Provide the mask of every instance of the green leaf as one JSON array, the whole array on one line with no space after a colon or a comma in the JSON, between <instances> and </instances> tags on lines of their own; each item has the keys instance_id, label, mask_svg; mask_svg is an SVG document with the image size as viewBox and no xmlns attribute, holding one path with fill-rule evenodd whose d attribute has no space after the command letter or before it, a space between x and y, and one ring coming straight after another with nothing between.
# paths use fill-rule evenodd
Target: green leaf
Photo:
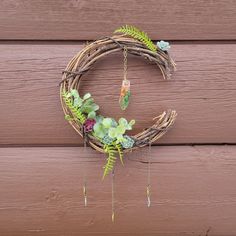
<instances>
[{"instance_id":1,"label":"green leaf","mask_svg":"<svg viewBox=\"0 0 236 236\"><path fill-rule=\"evenodd\" d=\"M86 93L83 97L83 100L86 100L91 97L91 94L90 93Z\"/></svg>"},{"instance_id":2,"label":"green leaf","mask_svg":"<svg viewBox=\"0 0 236 236\"><path fill-rule=\"evenodd\" d=\"M133 118L129 123L130 126L133 126L135 124L135 120Z\"/></svg>"},{"instance_id":3,"label":"green leaf","mask_svg":"<svg viewBox=\"0 0 236 236\"><path fill-rule=\"evenodd\" d=\"M68 96L68 92L67 94L64 90L62 96L64 101L67 107L68 107L75 118L76 119L78 119L82 124L84 123L86 119L85 115L81 112L80 108L76 107L73 103L73 99L69 97Z\"/></svg>"},{"instance_id":4,"label":"green leaf","mask_svg":"<svg viewBox=\"0 0 236 236\"><path fill-rule=\"evenodd\" d=\"M89 111L88 118L93 119L96 117L96 112L95 111L91 111L90 113Z\"/></svg>"},{"instance_id":5,"label":"green leaf","mask_svg":"<svg viewBox=\"0 0 236 236\"><path fill-rule=\"evenodd\" d=\"M97 137L102 139L106 134L106 130L104 130L102 124L100 123L96 123L93 128L95 135L96 137L97 135Z\"/></svg>"},{"instance_id":6,"label":"green leaf","mask_svg":"<svg viewBox=\"0 0 236 236\"><path fill-rule=\"evenodd\" d=\"M105 128L110 128L111 127L113 122L111 118L104 118L102 123Z\"/></svg>"},{"instance_id":7,"label":"green leaf","mask_svg":"<svg viewBox=\"0 0 236 236\"><path fill-rule=\"evenodd\" d=\"M112 127L117 127L118 124L115 119L112 119Z\"/></svg>"},{"instance_id":8,"label":"green leaf","mask_svg":"<svg viewBox=\"0 0 236 236\"><path fill-rule=\"evenodd\" d=\"M94 103L92 106L93 111L95 111L99 110L99 106L98 105Z\"/></svg>"},{"instance_id":9,"label":"green leaf","mask_svg":"<svg viewBox=\"0 0 236 236\"><path fill-rule=\"evenodd\" d=\"M117 139L117 143L119 143L125 140L124 139L124 138L122 134L118 134L116 137Z\"/></svg>"},{"instance_id":10,"label":"green leaf","mask_svg":"<svg viewBox=\"0 0 236 236\"><path fill-rule=\"evenodd\" d=\"M104 117L100 115L96 116L95 120L96 118L96 123L101 123L103 121Z\"/></svg>"},{"instance_id":11,"label":"green leaf","mask_svg":"<svg viewBox=\"0 0 236 236\"><path fill-rule=\"evenodd\" d=\"M113 127L109 129L108 133L109 137L114 138L116 138L117 134L117 132L116 128L113 128Z\"/></svg>"},{"instance_id":12,"label":"green leaf","mask_svg":"<svg viewBox=\"0 0 236 236\"><path fill-rule=\"evenodd\" d=\"M71 91L70 92L73 97L76 98L80 97L78 91L75 89L71 89Z\"/></svg>"},{"instance_id":13,"label":"green leaf","mask_svg":"<svg viewBox=\"0 0 236 236\"><path fill-rule=\"evenodd\" d=\"M71 121L69 120L73 120L73 119L70 115L66 114L68 115L65 115L64 119L65 117L65 120Z\"/></svg>"},{"instance_id":14,"label":"green leaf","mask_svg":"<svg viewBox=\"0 0 236 236\"><path fill-rule=\"evenodd\" d=\"M107 161L104 167L102 168L104 169L103 176L103 180L104 178L104 177L108 175L113 169L116 161L116 157L115 155L117 152L116 148L112 145L104 145L104 147L103 148L106 153L108 153Z\"/></svg>"},{"instance_id":15,"label":"green leaf","mask_svg":"<svg viewBox=\"0 0 236 236\"><path fill-rule=\"evenodd\" d=\"M127 149L128 148L132 148L135 142L132 138L127 135L124 135L124 139L121 143L122 147Z\"/></svg>"},{"instance_id":16,"label":"green leaf","mask_svg":"<svg viewBox=\"0 0 236 236\"><path fill-rule=\"evenodd\" d=\"M86 107L87 106L94 104L94 99L91 97L83 101L83 103Z\"/></svg>"},{"instance_id":17,"label":"green leaf","mask_svg":"<svg viewBox=\"0 0 236 236\"><path fill-rule=\"evenodd\" d=\"M124 154L123 153L123 149L121 144L116 144L115 147L116 147L119 154L120 162L121 160L122 165L124 165L123 158Z\"/></svg>"},{"instance_id":18,"label":"green leaf","mask_svg":"<svg viewBox=\"0 0 236 236\"><path fill-rule=\"evenodd\" d=\"M126 119L124 118L120 118L119 120L119 124L125 127L126 127L128 123Z\"/></svg>"},{"instance_id":19,"label":"green leaf","mask_svg":"<svg viewBox=\"0 0 236 236\"><path fill-rule=\"evenodd\" d=\"M76 97L75 99L74 97L74 106L79 107L81 107L83 101L80 97Z\"/></svg>"},{"instance_id":20,"label":"green leaf","mask_svg":"<svg viewBox=\"0 0 236 236\"><path fill-rule=\"evenodd\" d=\"M124 126L120 125L118 125L116 129L117 134L124 134L126 130L126 128Z\"/></svg>"},{"instance_id":21,"label":"green leaf","mask_svg":"<svg viewBox=\"0 0 236 236\"><path fill-rule=\"evenodd\" d=\"M72 95L69 91L68 93L65 93L65 97L68 98L72 97Z\"/></svg>"},{"instance_id":22,"label":"green leaf","mask_svg":"<svg viewBox=\"0 0 236 236\"><path fill-rule=\"evenodd\" d=\"M127 25L121 27L117 29L116 29L114 33L123 33L132 37L142 42L145 46L151 50L151 51L156 52L157 48L156 46L148 36L146 33L133 26Z\"/></svg>"}]
</instances>

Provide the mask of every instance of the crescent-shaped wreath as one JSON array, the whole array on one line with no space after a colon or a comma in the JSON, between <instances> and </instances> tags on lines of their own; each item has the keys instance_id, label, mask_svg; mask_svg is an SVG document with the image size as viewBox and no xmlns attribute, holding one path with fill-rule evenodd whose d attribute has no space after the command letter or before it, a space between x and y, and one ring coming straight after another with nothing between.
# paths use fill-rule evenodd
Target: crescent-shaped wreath
<instances>
[{"instance_id":1,"label":"crescent-shaped wreath","mask_svg":"<svg viewBox=\"0 0 236 236\"><path fill-rule=\"evenodd\" d=\"M173 124L177 114L175 110L169 110L154 118L154 124L136 135L130 136L126 134L126 130L131 130L135 122L134 120L128 121L124 118L120 118L118 122L111 118L102 116L99 112L99 107L94 101L90 93L86 93L82 98L79 93L80 86L80 82L84 74L92 68L98 60L110 54L126 50L128 54L132 54L146 59L152 62L161 70L164 79L170 79L171 73L175 68L175 64L168 52L169 47L169 43L161 41L155 45L147 35L147 34L132 26L126 25L116 30L114 35L110 37L105 37L95 41L87 45L76 55L72 58L63 72L60 88L60 94L61 102L65 117L75 130L84 138L85 142L98 151L107 154L107 160L104 169L103 177L113 170L117 155L123 164L124 153L150 145L164 135Z\"/></svg>"}]
</instances>

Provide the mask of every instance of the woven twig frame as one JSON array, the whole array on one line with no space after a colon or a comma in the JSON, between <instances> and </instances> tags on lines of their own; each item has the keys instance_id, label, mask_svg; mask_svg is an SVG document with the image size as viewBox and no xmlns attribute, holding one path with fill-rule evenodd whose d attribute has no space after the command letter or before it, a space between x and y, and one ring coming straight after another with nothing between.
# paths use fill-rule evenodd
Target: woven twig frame
<instances>
[{"instance_id":1,"label":"woven twig frame","mask_svg":"<svg viewBox=\"0 0 236 236\"><path fill-rule=\"evenodd\" d=\"M106 37L93 42L89 44L82 50L78 54L74 56L67 66L63 73L60 89L60 95L62 107L65 114L73 117L73 115L67 107L63 100L62 93L64 91L69 91L72 89L76 89L79 91L81 79L85 73L91 69L98 60L110 54L121 51L126 47L128 53L145 58L154 63L160 68L164 79L169 79L171 75L170 72L175 69L175 64L167 52L160 51L154 52L147 48L144 44L137 40L124 35L120 35L118 36ZM155 122L152 126L137 134L131 137L136 141L132 148L123 150L126 152L152 144L154 142L164 135L173 124L176 118L177 113L173 110L167 110L157 117L153 118ZM95 137L88 133L85 135L83 131L83 126L76 118L68 121L76 131L76 132L80 134L91 147L100 152L104 153L103 144Z\"/></svg>"}]
</instances>

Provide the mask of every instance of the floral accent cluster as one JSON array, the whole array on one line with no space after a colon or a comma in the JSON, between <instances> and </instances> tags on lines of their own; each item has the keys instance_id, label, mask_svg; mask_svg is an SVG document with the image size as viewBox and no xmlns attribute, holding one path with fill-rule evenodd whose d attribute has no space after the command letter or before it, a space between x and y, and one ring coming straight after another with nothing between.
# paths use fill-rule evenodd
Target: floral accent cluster
<instances>
[{"instance_id":1,"label":"floral accent cluster","mask_svg":"<svg viewBox=\"0 0 236 236\"><path fill-rule=\"evenodd\" d=\"M118 122L114 119L101 116L101 115L96 114L100 107L94 103L94 99L92 98L90 93L87 93L81 98L77 90L73 89L68 93L67 93L66 97L71 99L73 103L73 107L76 108L77 113L80 112L83 117L79 117L80 121L83 125L83 131L86 133L91 133L95 137L99 139L104 145L108 145L115 144L113 145L121 144L123 148L132 148L134 144L133 138L124 133L128 130L132 130L132 126L135 124L135 120L131 120L129 123L125 118L120 118ZM68 119L68 117L65 118Z\"/></svg>"},{"instance_id":2,"label":"floral accent cluster","mask_svg":"<svg viewBox=\"0 0 236 236\"><path fill-rule=\"evenodd\" d=\"M120 118L118 122L117 122L112 118L105 118L101 116L98 116L96 120L96 124L95 124L93 129L94 131L94 135L98 138L105 144L109 145L113 143L117 144L121 144L123 148L130 148L134 145L134 140L130 137L128 135L124 135L127 130L132 130L132 127L135 123L134 119L129 122L124 118Z\"/></svg>"},{"instance_id":3,"label":"floral accent cluster","mask_svg":"<svg viewBox=\"0 0 236 236\"><path fill-rule=\"evenodd\" d=\"M87 133L92 131L94 126L96 122L96 121L97 120L93 119L88 118L88 120L87 118L84 124L83 123L84 132Z\"/></svg>"}]
</instances>

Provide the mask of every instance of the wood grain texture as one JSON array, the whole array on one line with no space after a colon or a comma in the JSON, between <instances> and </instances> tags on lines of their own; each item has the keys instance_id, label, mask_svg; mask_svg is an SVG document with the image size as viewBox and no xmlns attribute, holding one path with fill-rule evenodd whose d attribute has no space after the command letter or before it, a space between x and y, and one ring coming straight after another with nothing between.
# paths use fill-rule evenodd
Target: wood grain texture
<instances>
[{"instance_id":1,"label":"wood grain texture","mask_svg":"<svg viewBox=\"0 0 236 236\"><path fill-rule=\"evenodd\" d=\"M23 39L56 40L81 40L94 39L106 35L110 35L118 27L124 24L131 24L141 28L148 32L153 39L185 40L188 39L194 40L227 39L236 39L236 1L232 0L216 0L212 1L200 0L168 0L126 1L104 0L100 1L92 0L88 1L84 0L40 0L36 1L26 0L2 0L0 3L0 39Z\"/></svg>"},{"instance_id":2,"label":"wood grain texture","mask_svg":"<svg viewBox=\"0 0 236 236\"><path fill-rule=\"evenodd\" d=\"M152 118L169 108L177 110L178 116L174 128L167 133L159 142L164 143L235 143L236 126L234 125L236 114L236 57L236 44L174 44L171 51L177 63L178 70L173 75L173 80L163 81L159 70L154 65L135 57L128 57L128 76L131 81L132 98L129 108L124 112L120 110L118 102L123 70L121 54L112 55L100 61L84 78L80 92L91 92L97 102L101 107L102 114L118 118L123 116L129 119L136 118L135 133L152 124ZM16 44L2 43L0 47L0 131L0 144L5 145L80 145L82 141L64 118L59 100L59 89L58 84L61 78L61 72L74 54L81 49L81 45L75 44L57 44L39 43L34 44L28 43Z\"/></svg>"},{"instance_id":3,"label":"wood grain texture","mask_svg":"<svg viewBox=\"0 0 236 236\"><path fill-rule=\"evenodd\" d=\"M111 224L111 187L110 177L101 182L102 168L105 159L102 154L96 153L90 149L85 150L76 147L66 148L0 148L0 155L0 229L1 235L10 236L45 235L49 236L68 235L72 236L77 235L162 235L205 235L209 229L209 235L221 235L228 236L236 235L236 191L235 187L236 169L236 146L192 146L172 147L152 147L151 152L151 159L152 207L147 209L145 199L145 192L147 173L146 151L126 155L124 168L119 163L116 171L115 188L116 224ZM87 173L88 193L88 208L83 207L82 184L84 169Z\"/></svg>"}]
</instances>

